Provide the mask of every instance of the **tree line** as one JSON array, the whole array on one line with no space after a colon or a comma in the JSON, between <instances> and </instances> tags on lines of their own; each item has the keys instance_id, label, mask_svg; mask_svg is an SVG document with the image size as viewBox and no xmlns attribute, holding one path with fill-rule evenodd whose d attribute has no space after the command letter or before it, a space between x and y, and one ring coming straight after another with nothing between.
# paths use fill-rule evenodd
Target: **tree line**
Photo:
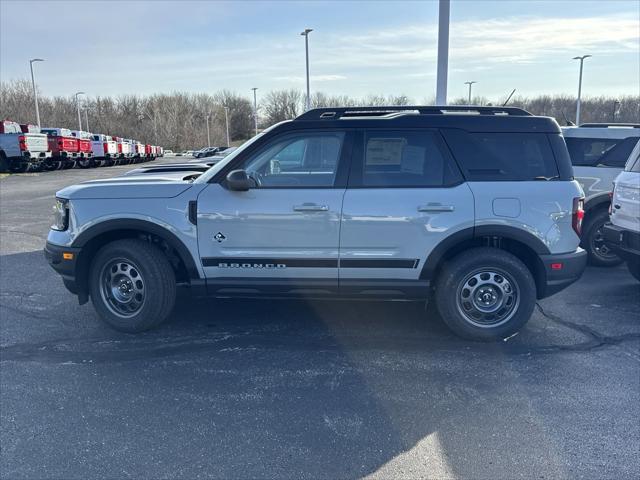
<instances>
[{"instance_id":1,"label":"tree line","mask_svg":"<svg viewBox=\"0 0 640 480\"><path fill-rule=\"evenodd\" d=\"M145 143L156 144L176 151L207 146L207 122L209 125L211 145L226 145L225 107L228 113L229 133L232 142L239 142L251 137L254 132L253 101L232 91L222 90L212 94L176 92L165 94L80 98L83 128L95 132L139 140ZM640 96L625 95L620 97L602 96L583 98L581 122L626 122L640 123ZM295 89L272 90L261 98L258 107L259 128L265 128L278 122L296 117L304 111L305 93ZM32 87L27 79L0 83L0 118L13 120L22 123L35 123L36 119ZM574 120L576 98L569 95L541 95L534 97L516 96L510 99L509 106L519 106L534 114L554 117L562 125ZM74 97L48 97L39 95L39 107L42 126L78 129L77 107ZM310 99L311 107L394 105L412 105L416 101L405 95L371 95L359 98L343 95L331 95L316 91ZM477 105L502 105L507 98L490 99L476 96L471 103ZM468 98L456 98L449 102L455 105L465 105ZM434 104L434 99L423 99L419 104Z\"/></svg>"}]
</instances>

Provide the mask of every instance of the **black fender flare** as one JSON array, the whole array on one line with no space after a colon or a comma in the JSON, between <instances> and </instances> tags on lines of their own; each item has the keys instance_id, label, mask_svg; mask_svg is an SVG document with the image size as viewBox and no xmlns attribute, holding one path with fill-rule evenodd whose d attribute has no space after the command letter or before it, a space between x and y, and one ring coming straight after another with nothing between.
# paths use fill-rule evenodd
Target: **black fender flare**
<instances>
[{"instance_id":1,"label":"black fender flare","mask_svg":"<svg viewBox=\"0 0 640 480\"><path fill-rule=\"evenodd\" d=\"M602 192L588 199L585 204L584 207L585 214L594 209L605 205L608 207L611 201L611 199L608 192Z\"/></svg>"},{"instance_id":2,"label":"black fender flare","mask_svg":"<svg viewBox=\"0 0 640 480\"><path fill-rule=\"evenodd\" d=\"M538 255L548 255L551 253L548 247L538 237L520 228L503 225L480 225L482 226L469 227L454 233L446 238L436 245L427 258L420 274L420 279L432 279L442 259L450 249L463 242L484 237L500 237L513 240L521 243L525 245Z\"/></svg>"},{"instance_id":3,"label":"black fender flare","mask_svg":"<svg viewBox=\"0 0 640 480\"><path fill-rule=\"evenodd\" d=\"M163 239L167 244L175 250L185 266L190 279L199 279L201 278L195 262L189 250L179 238L172 232L166 228L153 222L136 219L113 219L103 221L89 228L78 235L74 240L71 246L75 248L81 248L94 238L106 233L119 230L132 230L139 231L151 234Z\"/></svg>"}]
</instances>

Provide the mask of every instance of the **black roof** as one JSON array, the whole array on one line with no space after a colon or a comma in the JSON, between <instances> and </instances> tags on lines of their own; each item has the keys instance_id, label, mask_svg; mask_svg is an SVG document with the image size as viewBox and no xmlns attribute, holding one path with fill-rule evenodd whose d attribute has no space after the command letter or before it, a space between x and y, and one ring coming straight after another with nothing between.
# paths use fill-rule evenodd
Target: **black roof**
<instances>
[{"instance_id":1,"label":"black roof","mask_svg":"<svg viewBox=\"0 0 640 480\"><path fill-rule=\"evenodd\" d=\"M514 107L453 106L379 106L375 107L352 107L318 108L309 110L287 124L290 129L327 128L342 128L346 127L357 128L383 127L396 128L458 128L473 132L523 132L560 133L560 128L553 118L535 116L525 110Z\"/></svg>"}]
</instances>

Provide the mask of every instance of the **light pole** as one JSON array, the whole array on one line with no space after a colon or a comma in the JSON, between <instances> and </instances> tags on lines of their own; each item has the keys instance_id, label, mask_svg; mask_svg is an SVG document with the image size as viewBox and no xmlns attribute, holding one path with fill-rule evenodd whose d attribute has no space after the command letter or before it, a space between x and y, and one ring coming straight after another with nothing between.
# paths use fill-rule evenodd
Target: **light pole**
<instances>
[{"instance_id":1,"label":"light pole","mask_svg":"<svg viewBox=\"0 0 640 480\"><path fill-rule=\"evenodd\" d=\"M310 92L309 69L309 58L308 37L309 33L313 31L313 29L306 28L300 35L305 36L305 42L306 64L306 106L305 110L310 110Z\"/></svg>"},{"instance_id":2,"label":"light pole","mask_svg":"<svg viewBox=\"0 0 640 480\"><path fill-rule=\"evenodd\" d=\"M583 77L583 63L585 59L591 57L591 55L585 55L573 57L574 60L580 60L579 79L578 90L578 94L576 108L576 125L580 125L581 101L582 75Z\"/></svg>"},{"instance_id":3,"label":"light pole","mask_svg":"<svg viewBox=\"0 0 640 480\"><path fill-rule=\"evenodd\" d=\"M35 103L36 118L38 127L41 127L40 116L39 111L37 91L35 82L34 78L33 65L34 62L42 62L45 60L39 58L29 59L33 91Z\"/></svg>"},{"instance_id":4,"label":"light pole","mask_svg":"<svg viewBox=\"0 0 640 480\"><path fill-rule=\"evenodd\" d=\"M471 96L472 86L474 84L478 82L476 81L469 81L465 82L465 85L468 85L468 105L471 105L472 95Z\"/></svg>"},{"instance_id":5,"label":"light pole","mask_svg":"<svg viewBox=\"0 0 640 480\"><path fill-rule=\"evenodd\" d=\"M86 106L84 110L85 116L85 127L87 132L89 132L88 112L88 106Z\"/></svg>"},{"instance_id":6,"label":"light pole","mask_svg":"<svg viewBox=\"0 0 640 480\"><path fill-rule=\"evenodd\" d=\"M258 88L253 86L252 91L253 89L254 103L254 115L255 135L259 134L258 133L258 128L257 107L257 96L256 92Z\"/></svg>"},{"instance_id":7,"label":"light pole","mask_svg":"<svg viewBox=\"0 0 640 480\"><path fill-rule=\"evenodd\" d=\"M617 108L620 106L620 101L616 99L613 103L612 119L612 123L615 123L616 119Z\"/></svg>"},{"instance_id":8,"label":"light pole","mask_svg":"<svg viewBox=\"0 0 640 480\"><path fill-rule=\"evenodd\" d=\"M229 107L224 106L225 113L226 131L227 148L228 147L230 146L229 125L229 120L228 115Z\"/></svg>"},{"instance_id":9,"label":"light pole","mask_svg":"<svg viewBox=\"0 0 640 480\"><path fill-rule=\"evenodd\" d=\"M79 100L78 97L79 95L83 95L86 93L81 91L79 92L77 92L74 94L77 106L77 111L79 126L79 131L82 131L81 117Z\"/></svg>"},{"instance_id":10,"label":"light pole","mask_svg":"<svg viewBox=\"0 0 640 480\"><path fill-rule=\"evenodd\" d=\"M447 88L448 66L449 42L450 5L450 0L439 0L439 20L438 33L437 68L436 105L446 105L447 101Z\"/></svg>"},{"instance_id":11,"label":"light pole","mask_svg":"<svg viewBox=\"0 0 640 480\"><path fill-rule=\"evenodd\" d=\"M206 119L207 137L207 146L209 147L211 146L210 135L210 128L209 123L211 114L210 112L206 114Z\"/></svg>"}]
</instances>

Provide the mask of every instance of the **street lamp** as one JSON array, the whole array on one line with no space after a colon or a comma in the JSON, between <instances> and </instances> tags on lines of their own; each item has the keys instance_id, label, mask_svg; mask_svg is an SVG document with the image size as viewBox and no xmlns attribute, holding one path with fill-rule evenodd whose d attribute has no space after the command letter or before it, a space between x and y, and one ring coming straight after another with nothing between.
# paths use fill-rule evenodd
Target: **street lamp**
<instances>
[{"instance_id":1,"label":"street lamp","mask_svg":"<svg viewBox=\"0 0 640 480\"><path fill-rule=\"evenodd\" d=\"M585 59L591 57L591 55L585 55L573 57L574 60L579 60L580 62L579 78L578 93L576 109L576 125L580 125L581 100L582 77L583 73L583 63Z\"/></svg>"},{"instance_id":2,"label":"street lamp","mask_svg":"<svg viewBox=\"0 0 640 480\"><path fill-rule=\"evenodd\" d=\"M439 7L438 39L437 56L437 72L436 95L436 105L447 105L447 88L448 68L449 46L449 34L450 12L450 0L439 0Z\"/></svg>"},{"instance_id":3,"label":"street lamp","mask_svg":"<svg viewBox=\"0 0 640 480\"><path fill-rule=\"evenodd\" d=\"M39 111L37 91L34 78L33 65L34 62L42 62L45 60L38 58L28 60L30 64L30 69L32 81L33 93L34 93L35 107L37 123L38 127L42 126L41 125Z\"/></svg>"},{"instance_id":4,"label":"street lamp","mask_svg":"<svg viewBox=\"0 0 640 480\"><path fill-rule=\"evenodd\" d=\"M310 110L310 93L309 72L309 58L308 37L309 33L314 30L307 28L299 34L305 37L306 66L306 110Z\"/></svg>"},{"instance_id":5,"label":"street lamp","mask_svg":"<svg viewBox=\"0 0 640 480\"><path fill-rule=\"evenodd\" d=\"M254 103L254 117L255 131L255 135L259 134L258 133L258 127L257 108L257 99L256 92L258 88L253 86L252 91L253 89Z\"/></svg>"},{"instance_id":6,"label":"street lamp","mask_svg":"<svg viewBox=\"0 0 640 480\"><path fill-rule=\"evenodd\" d=\"M228 147L230 146L229 125L229 120L228 115L229 107L224 106L225 113L226 131L227 148Z\"/></svg>"},{"instance_id":7,"label":"street lamp","mask_svg":"<svg viewBox=\"0 0 640 480\"><path fill-rule=\"evenodd\" d=\"M617 110L620 105L620 101L616 99L613 103L612 122L613 123L615 123Z\"/></svg>"},{"instance_id":8,"label":"street lamp","mask_svg":"<svg viewBox=\"0 0 640 480\"><path fill-rule=\"evenodd\" d=\"M79 100L78 97L80 95L85 95L85 92L79 91L81 92L77 92L74 94L77 106L77 111L79 126L79 131L82 131L81 117Z\"/></svg>"},{"instance_id":9,"label":"street lamp","mask_svg":"<svg viewBox=\"0 0 640 480\"><path fill-rule=\"evenodd\" d=\"M207 136L207 146L209 147L211 146L210 135L210 128L209 123L211 115L210 111L206 116L206 120Z\"/></svg>"},{"instance_id":10,"label":"street lamp","mask_svg":"<svg viewBox=\"0 0 640 480\"><path fill-rule=\"evenodd\" d=\"M465 82L465 85L468 85L468 105L471 105L472 95L471 96L472 86L474 84L478 82L476 81L469 81Z\"/></svg>"}]
</instances>

